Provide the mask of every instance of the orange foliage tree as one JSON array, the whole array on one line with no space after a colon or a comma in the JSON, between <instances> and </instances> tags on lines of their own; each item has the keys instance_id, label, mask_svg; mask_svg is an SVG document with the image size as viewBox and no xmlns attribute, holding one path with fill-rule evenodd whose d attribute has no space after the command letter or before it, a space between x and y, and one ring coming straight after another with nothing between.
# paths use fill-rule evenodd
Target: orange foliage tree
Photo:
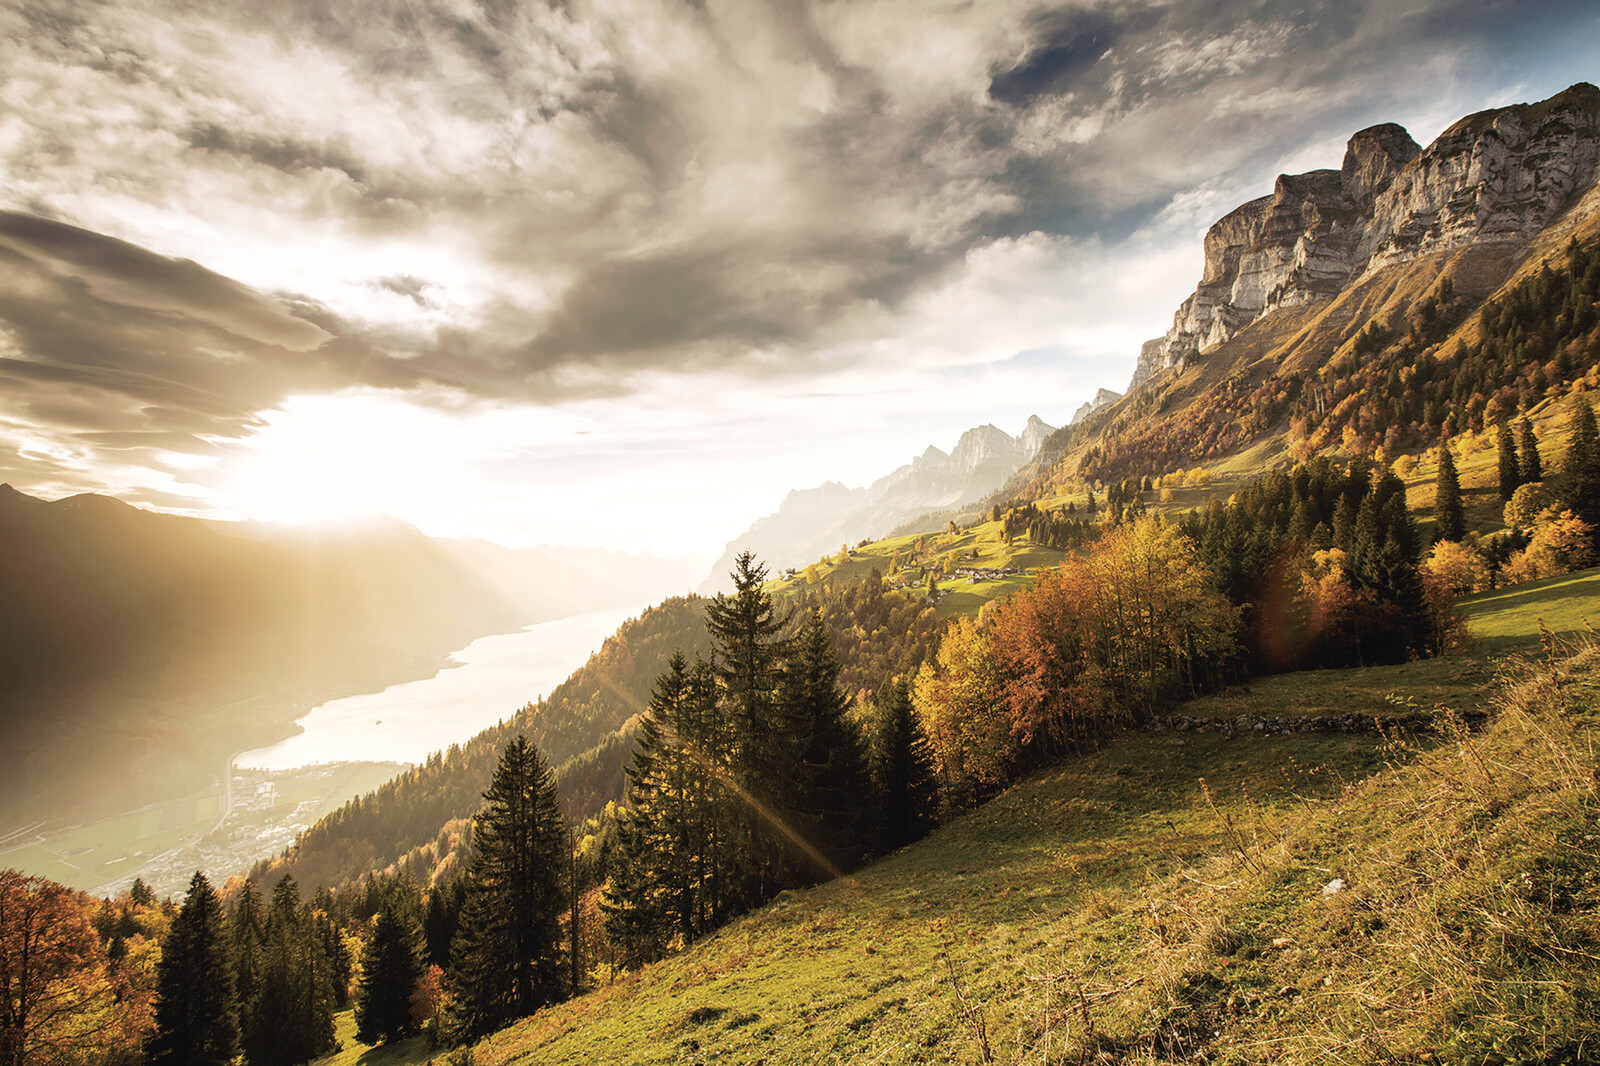
<instances>
[{"instance_id":1,"label":"orange foliage tree","mask_svg":"<svg viewBox=\"0 0 1600 1066\"><path fill-rule=\"evenodd\" d=\"M0 869L0 1066L24 1066L59 1059L97 1047L112 1047L128 1042L125 1019L116 999L117 986L109 976L106 956L90 920L88 899L51 880Z\"/></svg>"},{"instance_id":2,"label":"orange foliage tree","mask_svg":"<svg viewBox=\"0 0 1600 1066\"><path fill-rule=\"evenodd\" d=\"M918 675L913 699L937 758L948 797L965 784L1000 785L1021 762L1101 737L1113 726L1141 722L1167 698L1196 687L1195 664L1227 656L1234 649L1238 615L1199 558L1192 542L1177 530L1145 516L1109 532L1089 556L1076 556L990 612L983 624L960 618L947 632L937 655Z\"/></svg>"}]
</instances>

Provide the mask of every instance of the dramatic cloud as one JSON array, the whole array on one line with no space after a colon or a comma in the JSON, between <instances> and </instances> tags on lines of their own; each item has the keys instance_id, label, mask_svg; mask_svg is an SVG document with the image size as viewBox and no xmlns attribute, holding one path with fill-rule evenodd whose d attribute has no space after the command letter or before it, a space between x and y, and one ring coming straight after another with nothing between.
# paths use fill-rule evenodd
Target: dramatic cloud
<instances>
[{"instance_id":1,"label":"dramatic cloud","mask_svg":"<svg viewBox=\"0 0 1600 1066\"><path fill-rule=\"evenodd\" d=\"M1464 111L1547 95L1593 73L1596 14L1589 4L1462 0L1068 4L1015 0L880 0L848 3L583 0L551 4L453 0L287 0L263 5L55 0L0 8L0 382L0 476L39 486L142 485L146 499L206 504L206 464L239 453L290 397L380 390L461 417L531 405L586 404L585 454L603 455L606 423L646 416L687 376L689 395L714 393L729 411L811 393L898 397L855 461L886 459L1005 412L1022 387L1057 420L1097 385L1122 386L1140 336L1157 333L1198 266L1197 240L1208 222L1288 168L1337 165L1342 139L1365 124L1399 119L1424 141ZM740 423L708 413L694 454L739 447ZM1057 394L1038 396L1041 375L1038 351L1055 353ZM827 433L827 418L794 412L787 434Z\"/></svg>"}]
</instances>

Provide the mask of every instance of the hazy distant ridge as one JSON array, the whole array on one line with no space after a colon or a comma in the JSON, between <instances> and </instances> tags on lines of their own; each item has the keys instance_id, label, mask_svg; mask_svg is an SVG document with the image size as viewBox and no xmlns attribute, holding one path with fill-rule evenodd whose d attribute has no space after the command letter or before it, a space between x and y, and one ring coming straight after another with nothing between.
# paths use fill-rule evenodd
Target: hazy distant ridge
<instances>
[{"instance_id":1,"label":"hazy distant ridge","mask_svg":"<svg viewBox=\"0 0 1600 1066\"><path fill-rule=\"evenodd\" d=\"M710 594L723 589L735 556L750 549L774 571L809 564L825 554L865 538L878 538L918 515L968 504L995 490L1035 455L1054 429L1035 414L1016 438L990 423L965 431L949 454L931 445L921 455L864 488L851 489L833 480L811 489L792 490L776 512L761 519L729 544L698 591Z\"/></svg>"}]
</instances>

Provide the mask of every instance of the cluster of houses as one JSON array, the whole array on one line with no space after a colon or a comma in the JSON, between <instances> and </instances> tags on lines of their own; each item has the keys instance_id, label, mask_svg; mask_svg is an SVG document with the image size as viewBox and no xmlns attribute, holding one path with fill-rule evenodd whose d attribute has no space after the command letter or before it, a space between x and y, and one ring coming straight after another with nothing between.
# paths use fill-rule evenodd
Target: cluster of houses
<instances>
[{"instance_id":1,"label":"cluster of houses","mask_svg":"<svg viewBox=\"0 0 1600 1066\"><path fill-rule=\"evenodd\" d=\"M953 571L953 576L959 578L965 577L970 585L986 580L996 580L1011 576L1021 575L1025 571L1016 567L1009 566L1000 568L959 567Z\"/></svg>"}]
</instances>

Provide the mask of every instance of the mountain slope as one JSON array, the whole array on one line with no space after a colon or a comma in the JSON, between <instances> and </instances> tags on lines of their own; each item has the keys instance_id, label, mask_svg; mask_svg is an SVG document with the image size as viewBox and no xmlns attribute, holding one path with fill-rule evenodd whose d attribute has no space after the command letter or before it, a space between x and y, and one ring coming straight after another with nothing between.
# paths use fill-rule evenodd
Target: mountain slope
<instances>
[{"instance_id":1,"label":"mountain slope","mask_svg":"<svg viewBox=\"0 0 1600 1066\"><path fill-rule=\"evenodd\" d=\"M1397 126L1372 127L1352 137L1341 168L1279 178L1273 194L1244 205L1219 221L1207 235L1201 284L1178 310L1168 334L1145 345L1128 395L1047 442L1041 458L1015 478L1011 489L1030 496L1076 481L1150 475L1225 462L1242 473L1285 462L1297 451L1418 452L1445 434L1474 430L1573 391L1594 388L1600 341L1591 308L1561 301L1590 291L1587 275L1600 235L1600 89L1581 83L1542 103L1496 109L1463 119L1422 150ZM1539 313L1508 321L1504 309L1537 305Z\"/></svg>"},{"instance_id":2,"label":"mountain slope","mask_svg":"<svg viewBox=\"0 0 1600 1066\"><path fill-rule=\"evenodd\" d=\"M323 699L428 674L450 653L480 636L594 607L626 604L647 593L628 582L610 589L571 566L539 553L489 552L498 574L488 572L484 549L433 540L404 524L391 521L335 531L231 534L226 525L143 511L106 497L85 495L47 503L0 485L0 789L0 820L117 808L133 793L147 800L212 782L230 752L282 738L294 718Z\"/></svg>"},{"instance_id":3,"label":"mountain slope","mask_svg":"<svg viewBox=\"0 0 1600 1066\"><path fill-rule=\"evenodd\" d=\"M1461 731L1459 713L1481 705L1487 665L1462 658L1320 674L1314 686L1294 674L1258 683L1211 712L1280 715L1301 691L1342 712L1393 713L1385 694L1433 708L1447 744L1386 743L1376 734L1305 732L1138 734L1039 774L925 840L846 879L781 899L681 954L522 1022L474 1049L479 1064L718 1061L785 1063L894 1061L1070 1061L1326 1061L1327 1047L1346 1047L1349 1061L1579 1061L1595 1038L1600 981L1584 960L1594 953L1600 861L1584 841L1597 833L1594 749L1600 656L1592 645L1556 666L1524 667L1493 703L1497 715L1479 736Z\"/></svg>"}]
</instances>

